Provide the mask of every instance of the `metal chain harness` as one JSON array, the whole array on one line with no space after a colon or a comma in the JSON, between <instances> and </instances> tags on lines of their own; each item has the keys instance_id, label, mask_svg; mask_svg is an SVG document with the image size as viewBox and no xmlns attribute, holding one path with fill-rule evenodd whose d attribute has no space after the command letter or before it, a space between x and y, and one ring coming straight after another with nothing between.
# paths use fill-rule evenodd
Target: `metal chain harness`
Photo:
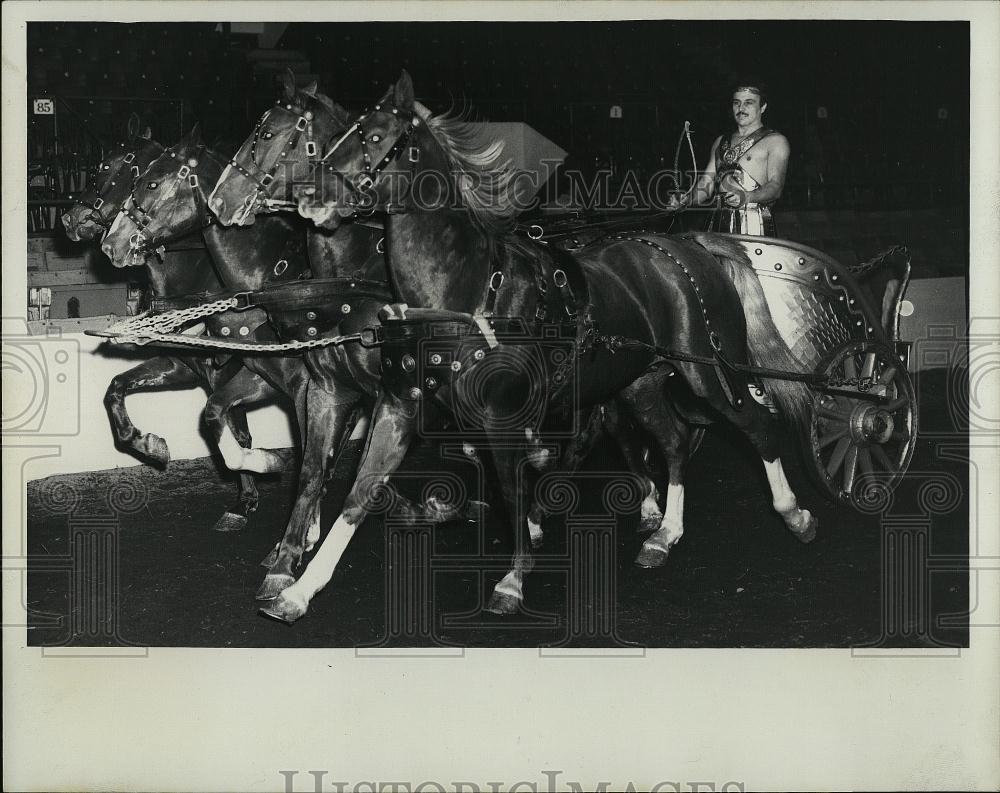
<instances>
[{"instance_id":1,"label":"metal chain harness","mask_svg":"<svg viewBox=\"0 0 1000 793\"><path fill-rule=\"evenodd\" d=\"M366 328L356 333L299 341L261 344L219 340L203 336L192 336L174 332L189 322L230 310L240 310L241 304L239 295L207 303L157 314L149 312L122 320L103 331L88 331L88 334L109 338L114 344L133 344L139 346L150 344L161 344L180 345L203 349L236 351L246 353L281 352L295 352L356 341L366 346L374 346L377 342L377 329Z\"/></svg>"}]
</instances>

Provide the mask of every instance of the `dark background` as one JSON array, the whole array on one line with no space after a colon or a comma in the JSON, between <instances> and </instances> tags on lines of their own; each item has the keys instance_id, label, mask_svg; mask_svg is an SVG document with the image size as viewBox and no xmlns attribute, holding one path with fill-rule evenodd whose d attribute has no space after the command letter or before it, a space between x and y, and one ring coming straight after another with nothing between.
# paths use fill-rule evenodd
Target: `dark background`
<instances>
[{"instance_id":1,"label":"dark background","mask_svg":"<svg viewBox=\"0 0 1000 793\"><path fill-rule=\"evenodd\" d=\"M795 21L628 21L557 23L373 23L289 24L274 48L260 50L255 36L235 34L226 23L30 23L28 31L29 96L57 96L79 123L63 121L62 147L55 147L50 118L30 116L29 147L33 166L51 165L57 148L63 169L85 164L95 147L123 137L129 111L137 110L161 141L170 143L197 119L209 139L242 140L261 111L275 99L275 81L286 63L341 103L359 110L374 101L404 67L413 75L418 95L434 110L468 107L475 118L526 122L570 152L569 163L586 169L598 163L645 172L671 162L683 121L691 120L699 163L703 166L713 138L731 125L727 90L732 79L764 79L772 89L765 121L788 136L793 152L785 209L820 207L882 210L929 207L966 207L968 193L969 33L968 23ZM620 121L608 118L612 103L624 108ZM752 75L739 70L748 59L755 67Z\"/></svg>"}]
</instances>

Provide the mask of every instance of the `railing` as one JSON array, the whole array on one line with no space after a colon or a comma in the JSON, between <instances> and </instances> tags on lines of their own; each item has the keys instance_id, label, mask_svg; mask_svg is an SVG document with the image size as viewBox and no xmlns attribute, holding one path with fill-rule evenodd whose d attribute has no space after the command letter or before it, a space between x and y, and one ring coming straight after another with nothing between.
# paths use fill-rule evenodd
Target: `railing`
<instances>
[{"instance_id":1,"label":"railing","mask_svg":"<svg viewBox=\"0 0 1000 793\"><path fill-rule=\"evenodd\" d=\"M128 137L130 122L135 132L148 124L165 140L177 140L184 128L183 100L130 97L52 96L34 96L29 98L28 137L28 230L36 232L57 229L59 209L71 203L70 197L86 189L92 174L106 154L107 146Z\"/></svg>"}]
</instances>

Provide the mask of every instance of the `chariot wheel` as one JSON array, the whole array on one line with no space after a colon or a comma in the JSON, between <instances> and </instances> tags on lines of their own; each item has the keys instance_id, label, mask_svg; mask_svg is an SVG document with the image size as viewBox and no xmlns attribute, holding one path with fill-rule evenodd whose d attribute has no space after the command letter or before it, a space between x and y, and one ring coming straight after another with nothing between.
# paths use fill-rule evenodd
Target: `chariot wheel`
<instances>
[{"instance_id":1,"label":"chariot wheel","mask_svg":"<svg viewBox=\"0 0 1000 793\"><path fill-rule=\"evenodd\" d=\"M829 386L815 390L808 434L804 439L806 456L812 460L812 473L819 484L836 501L849 503L856 508L877 499L877 489L894 488L909 466L917 436L917 405L912 381L903 363L891 348L880 342L856 341L837 349L827 357L817 370L829 378Z\"/></svg>"}]
</instances>

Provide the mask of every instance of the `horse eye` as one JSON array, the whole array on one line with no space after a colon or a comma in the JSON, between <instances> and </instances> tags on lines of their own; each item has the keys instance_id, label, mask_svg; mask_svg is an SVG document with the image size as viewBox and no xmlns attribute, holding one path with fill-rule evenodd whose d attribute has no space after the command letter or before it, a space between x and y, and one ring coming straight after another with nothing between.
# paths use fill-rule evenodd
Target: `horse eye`
<instances>
[{"instance_id":1,"label":"horse eye","mask_svg":"<svg viewBox=\"0 0 1000 793\"><path fill-rule=\"evenodd\" d=\"M273 137L273 133L269 131L265 132L263 136L265 139L269 139Z\"/></svg>"},{"instance_id":2,"label":"horse eye","mask_svg":"<svg viewBox=\"0 0 1000 793\"><path fill-rule=\"evenodd\" d=\"M370 142L377 143L382 139L380 135L376 134L372 134L370 138Z\"/></svg>"},{"instance_id":3,"label":"horse eye","mask_svg":"<svg viewBox=\"0 0 1000 793\"><path fill-rule=\"evenodd\" d=\"M106 165L102 165L102 169L105 170L110 170L110 166L105 164Z\"/></svg>"},{"instance_id":4,"label":"horse eye","mask_svg":"<svg viewBox=\"0 0 1000 793\"><path fill-rule=\"evenodd\" d=\"M146 184L148 188L153 190L157 189L159 183L155 181L151 181Z\"/></svg>"}]
</instances>

